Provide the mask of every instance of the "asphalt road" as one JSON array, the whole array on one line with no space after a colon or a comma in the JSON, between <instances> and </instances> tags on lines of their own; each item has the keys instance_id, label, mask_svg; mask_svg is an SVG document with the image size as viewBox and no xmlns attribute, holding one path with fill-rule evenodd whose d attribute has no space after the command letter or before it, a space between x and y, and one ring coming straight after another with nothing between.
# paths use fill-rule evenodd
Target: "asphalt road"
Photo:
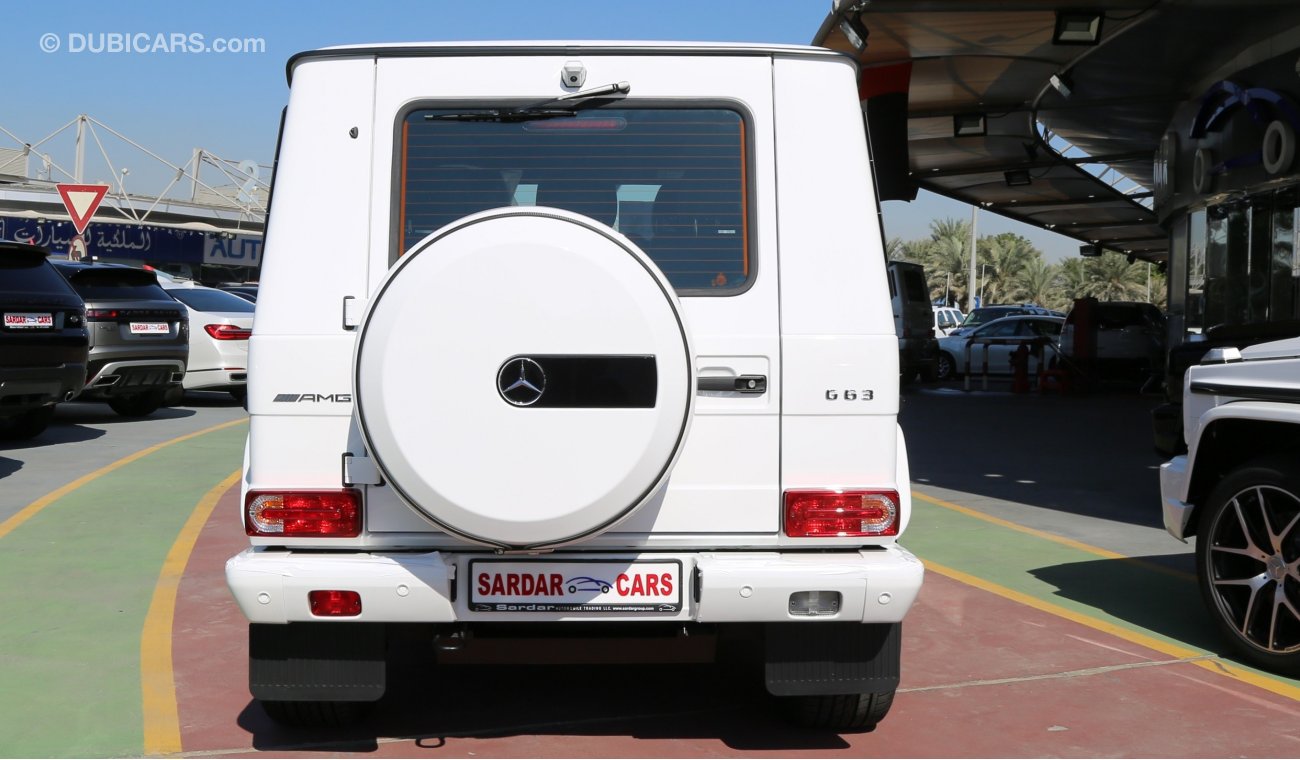
<instances>
[{"instance_id":1,"label":"asphalt road","mask_svg":"<svg viewBox=\"0 0 1300 760\"><path fill-rule=\"evenodd\" d=\"M892 712L875 732L843 735L791 729L757 682L711 666L453 666L435 663L426 646L399 652L390 690L369 719L347 730L290 731L273 724L247 694L245 624L224 586L223 562L247 544L238 520L238 474L245 431L243 410L223 397L196 394L147 420L125 421L99 405L67 404L39 444L0 448L0 751L0 756L192 755L601 757L864 756L1151 757L1295 756L1300 743L1300 683L1243 667L1224 652L1199 601L1186 547L1162 532L1147 413L1156 398L1114 395L1079 398L963 393L932 385L908 390L900 418L908 439L914 486L914 517L902 541L927 563L926 584L904 627L903 678Z\"/></svg>"},{"instance_id":2,"label":"asphalt road","mask_svg":"<svg viewBox=\"0 0 1300 760\"><path fill-rule=\"evenodd\" d=\"M242 406L225 393L192 392L185 395L183 405L164 408L145 418L132 419L119 416L103 403L73 402L58 405L52 424L42 435L31 441L0 441L0 523L9 518L20 509L60 487L129 455L183 435L247 416Z\"/></svg>"}]
</instances>

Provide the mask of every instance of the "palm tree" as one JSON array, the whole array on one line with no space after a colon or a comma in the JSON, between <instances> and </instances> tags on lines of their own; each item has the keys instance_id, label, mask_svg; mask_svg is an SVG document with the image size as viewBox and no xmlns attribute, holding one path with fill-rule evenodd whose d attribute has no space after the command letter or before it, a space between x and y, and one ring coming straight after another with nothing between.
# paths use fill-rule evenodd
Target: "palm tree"
<instances>
[{"instance_id":1,"label":"palm tree","mask_svg":"<svg viewBox=\"0 0 1300 760\"><path fill-rule=\"evenodd\" d=\"M1049 305L1053 300L1057 277L1057 268L1047 263L1041 255L1029 260L1024 266L1020 273L1017 284L1022 300L1040 305Z\"/></svg>"},{"instance_id":2,"label":"palm tree","mask_svg":"<svg viewBox=\"0 0 1300 760\"><path fill-rule=\"evenodd\" d=\"M982 260L988 263L990 274L987 282L981 288L986 303L1017 302L1025 299L1023 273L1029 262L1042 259L1042 255L1027 238L1012 233L1002 233L989 240L988 249Z\"/></svg>"},{"instance_id":3,"label":"palm tree","mask_svg":"<svg viewBox=\"0 0 1300 760\"><path fill-rule=\"evenodd\" d=\"M938 300L946 294L950 301L964 302L966 295L970 231L969 224L949 218L931 221L931 237L925 244L925 254L922 260L926 267L930 280L931 294Z\"/></svg>"}]
</instances>

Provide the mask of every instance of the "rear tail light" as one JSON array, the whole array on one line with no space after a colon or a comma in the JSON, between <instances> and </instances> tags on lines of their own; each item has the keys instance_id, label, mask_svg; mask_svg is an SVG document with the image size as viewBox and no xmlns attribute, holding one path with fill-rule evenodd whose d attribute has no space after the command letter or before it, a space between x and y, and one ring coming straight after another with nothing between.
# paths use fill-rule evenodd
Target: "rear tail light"
<instances>
[{"instance_id":1,"label":"rear tail light","mask_svg":"<svg viewBox=\"0 0 1300 760\"><path fill-rule=\"evenodd\" d=\"M362 610L361 598L359 593L355 591L335 590L312 590L308 595L311 615L321 617L351 617L358 616Z\"/></svg>"},{"instance_id":2,"label":"rear tail light","mask_svg":"<svg viewBox=\"0 0 1300 760\"><path fill-rule=\"evenodd\" d=\"M250 338L251 334L251 329L239 327L235 325L225 324L208 324L204 326L205 331L213 338L217 340L246 340Z\"/></svg>"},{"instance_id":3,"label":"rear tail light","mask_svg":"<svg viewBox=\"0 0 1300 760\"><path fill-rule=\"evenodd\" d=\"M86 317L88 321L116 320L122 313L114 309L86 309Z\"/></svg>"},{"instance_id":4,"label":"rear tail light","mask_svg":"<svg viewBox=\"0 0 1300 760\"><path fill-rule=\"evenodd\" d=\"M837 490L792 490L784 493L784 522L786 535L792 537L834 537L893 536L898 534L899 497L896 491Z\"/></svg>"},{"instance_id":5,"label":"rear tail light","mask_svg":"<svg viewBox=\"0 0 1300 760\"><path fill-rule=\"evenodd\" d=\"M351 488L333 491L249 492L246 498L245 517L246 533L251 536L319 537L354 537L360 534L362 512L360 492Z\"/></svg>"}]
</instances>

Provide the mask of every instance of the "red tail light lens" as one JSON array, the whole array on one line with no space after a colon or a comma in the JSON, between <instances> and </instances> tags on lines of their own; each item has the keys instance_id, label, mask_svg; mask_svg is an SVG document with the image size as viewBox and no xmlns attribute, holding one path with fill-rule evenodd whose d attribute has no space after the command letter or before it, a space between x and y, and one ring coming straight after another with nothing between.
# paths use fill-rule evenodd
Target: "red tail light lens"
<instances>
[{"instance_id":1,"label":"red tail light lens","mask_svg":"<svg viewBox=\"0 0 1300 760\"><path fill-rule=\"evenodd\" d=\"M785 533L791 537L830 537L893 536L898 534L899 506L900 501L896 491L880 491L792 490L785 493L784 505Z\"/></svg>"},{"instance_id":2,"label":"red tail light lens","mask_svg":"<svg viewBox=\"0 0 1300 760\"><path fill-rule=\"evenodd\" d=\"M213 338L217 340L246 340L250 338L252 329L242 328L235 325L225 324L208 324L204 326L205 331Z\"/></svg>"},{"instance_id":3,"label":"red tail light lens","mask_svg":"<svg viewBox=\"0 0 1300 760\"><path fill-rule=\"evenodd\" d=\"M354 537L360 534L362 513L360 492L351 489L332 491L272 492L249 492L246 498L245 519L246 533L251 536L319 537Z\"/></svg>"},{"instance_id":4,"label":"red tail light lens","mask_svg":"<svg viewBox=\"0 0 1300 760\"><path fill-rule=\"evenodd\" d=\"M361 598L359 593L354 591L334 590L315 590L308 593L311 614L320 617L353 617L359 615L362 610Z\"/></svg>"},{"instance_id":5,"label":"red tail light lens","mask_svg":"<svg viewBox=\"0 0 1300 760\"><path fill-rule=\"evenodd\" d=\"M116 320L120 315L118 310L112 309L86 309L86 317L88 321Z\"/></svg>"}]
</instances>

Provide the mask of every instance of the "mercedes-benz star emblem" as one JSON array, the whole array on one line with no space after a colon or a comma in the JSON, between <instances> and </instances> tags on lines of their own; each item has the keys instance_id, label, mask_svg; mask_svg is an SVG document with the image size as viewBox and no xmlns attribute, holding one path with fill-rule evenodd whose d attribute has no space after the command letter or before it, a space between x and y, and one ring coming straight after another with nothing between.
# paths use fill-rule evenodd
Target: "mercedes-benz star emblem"
<instances>
[{"instance_id":1,"label":"mercedes-benz star emblem","mask_svg":"<svg viewBox=\"0 0 1300 760\"><path fill-rule=\"evenodd\" d=\"M536 403L543 395L546 385L546 376L540 365L535 360L520 357L508 360L500 369L498 375L498 389L503 399L516 406L530 406Z\"/></svg>"}]
</instances>

